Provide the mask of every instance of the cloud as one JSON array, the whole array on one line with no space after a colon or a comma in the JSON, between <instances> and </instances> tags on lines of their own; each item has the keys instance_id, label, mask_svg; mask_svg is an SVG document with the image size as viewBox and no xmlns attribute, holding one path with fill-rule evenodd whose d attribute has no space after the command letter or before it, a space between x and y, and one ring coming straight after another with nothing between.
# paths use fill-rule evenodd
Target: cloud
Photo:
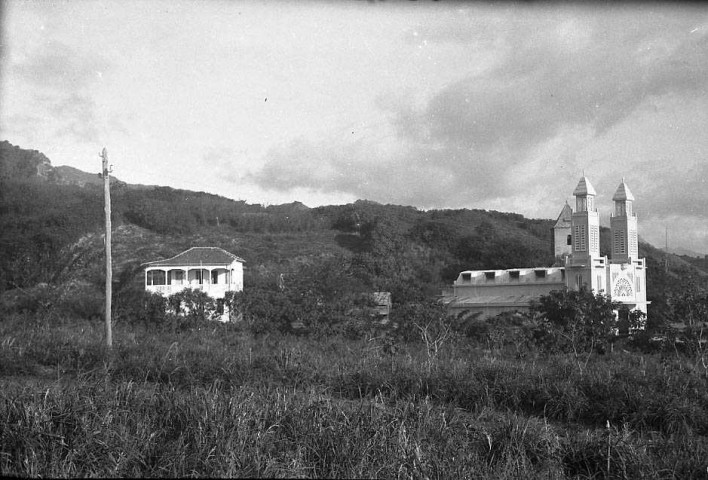
<instances>
[{"instance_id":1,"label":"cloud","mask_svg":"<svg viewBox=\"0 0 708 480\"><path fill-rule=\"evenodd\" d=\"M281 190L304 186L321 191L339 191L370 199L430 207L449 207L485 204L499 205L522 190L525 194L557 180L559 168L576 169L575 152L632 116L650 97L670 94L691 95L705 93L708 63L704 57L708 40L706 29L690 13L677 16L654 15L651 11L626 12L616 15L596 15L590 10L573 10L554 15L540 15L532 21L502 17L486 28L475 20L463 26L415 28L406 33L403 41L414 45L453 42L497 49L497 61L490 67L445 86L421 105L403 96L388 93L378 96L376 106L389 117L385 129L393 131L395 147L379 152L377 139L368 139L358 142L336 137L316 140L301 138L266 155L262 169L252 177L262 187ZM524 168L530 164L539 168Z\"/></svg>"},{"instance_id":2,"label":"cloud","mask_svg":"<svg viewBox=\"0 0 708 480\"><path fill-rule=\"evenodd\" d=\"M34 116L41 118L44 129L56 137L70 137L81 142L95 142L98 138L104 122L100 122L99 107L94 100L93 88L104 73L110 69L110 65L99 56L82 54L62 42L50 41L43 44L40 50L36 50L27 55L24 60L11 66L12 73L29 93L33 106ZM22 119L27 116L21 112L11 115L9 124L13 130L25 132L31 139L38 124L32 121L23 123ZM114 117L106 121L114 127L120 125L120 121Z\"/></svg>"},{"instance_id":3,"label":"cloud","mask_svg":"<svg viewBox=\"0 0 708 480\"><path fill-rule=\"evenodd\" d=\"M234 149L225 147L209 147L206 152L202 155L200 164L205 170L215 172L215 176L229 183L240 183L244 175L243 168L238 159L239 156L243 156L245 149L237 152Z\"/></svg>"},{"instance_id":4,"label":"cloud","mask_svg":"<svg viewBox=\"0 0 708 480\"><path fill-rule=\"evenodd\" d=\"M109 69L109 64L99 56L81 54L76 50L61 42L55 41L50 41L41 46L41 50L33 52L25 61L14 66L13 72L26 82L36 87L44 89L59 89L69 91L79 90L87 87L94 83L95 79Z\"/></svg>"}]
</instances>

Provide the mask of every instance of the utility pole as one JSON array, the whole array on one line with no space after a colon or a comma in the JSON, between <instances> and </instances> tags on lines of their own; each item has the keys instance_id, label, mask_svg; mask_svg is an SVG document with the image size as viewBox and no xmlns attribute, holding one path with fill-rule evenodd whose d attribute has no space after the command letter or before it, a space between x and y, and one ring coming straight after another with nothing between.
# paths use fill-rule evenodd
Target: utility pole
<instances>
[{"instance_id":1,"label":"utility pole","mask_svg":"<svg viewBox=\"0 0 708 480\"><path fill-rule=\"evenodd\" d=\"M110 349L112 348L112 321L111 317L112 307L112 280L111 235L111 211L110 188L110 174L112 170L109 168L107 151L105 146L99 156L102 158L102 174L104 182L105 227L105 245L106 267L106 281L105 288L106 292L105 307L106 346Z\"/></svg>"}]
</instances>

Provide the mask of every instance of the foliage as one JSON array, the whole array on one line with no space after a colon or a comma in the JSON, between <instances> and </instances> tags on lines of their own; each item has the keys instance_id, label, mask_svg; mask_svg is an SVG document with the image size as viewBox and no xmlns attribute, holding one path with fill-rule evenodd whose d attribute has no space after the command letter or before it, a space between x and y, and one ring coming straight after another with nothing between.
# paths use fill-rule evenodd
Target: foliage
<instances>
[{"instance_id":1,"label":"foliage","mask_svg":"<svg viewBox=\"0 0 708 480\"><path fill-rule=\"evenodd\" d=\"M708 379L683 358L620 352L592 357L582 375L575 369L573 355L560 354L526 360L459 339L445 343L433 368L420 342L398 342L398 350L385 352L369 339L347 340L340 336L319 339L274 334L254 337L233 324L210 323L208 328L171 332L150 330L123 322L116 326L111 356L101 347L101 322L67 321L47 323L25 313L0 321L0 384L4 392L0 401L0 469L5 475L62 477L67 476L359 477L452 478L609 478L701 478L708 455Z\"/></svg>"},{"instance_id":2,"label":"foliage","mask_svg":"<svg viewBox=\"0 0 708 480\"><path fill-rule=\"evenodd\" d=\"M681 291L672 293L667 297L667 305L675 322L681 322L672 325L667 329L673 339L681 344L702 363L703 367L708 375L708 289L701 286L694 282L688 282Z\"/></svg>"},{"instance_id":3,"label":"foliage","mask_svg":"<svg viewBox=\"0 0 708 480\"><path fill-rule=\"evenodd\" d=\"M169 296L167 302L170 313L180 316L184 316L187 319L194 322L202 322L214 320L217 314L217 309L215 300L202 290L188 288Z\"/></svg>"},{"instance_id":4,"label":"foliage","mask_svg":"<svg viewBox=\"0 0 708 480\"><path fill-rule=\"evenodd\" d=\"M532 305L531 312L539 317L540 323L538 333L539 340L546 349L557 350L566 352L571 351L577 354L597 351L604 352L616 334L617 328L617 321L615 311L619 308L619 303L611 300L608 296L601 294L594 294L584 288L578 291L566 289L551 292L547 295L543 295Z\"/></svg>"},{"instance_id":5,"label":"foliage","mask_svg":"<svg viewBox=\"0 0 708 480\"><path fill-rule=\"evenodd\" d=\"M65 247L76 240L85 232L94 230L101 224L102 211L100 199L93 191L72 186L44 185L32 182L1 182L0 188L3 192L0 213L0 264L1 279L0 292L6 289L31 287L39 283L50 283L55 281L63 266L61 254Z\"/></svg>"},{"instance_id":6,"label":"foliage","mask_svg":"<svg viewBox=\"0 0 708 480\"><path fill-rule=\"evenodd\" d=\"M667 299L667 303L670 309L674 321L684 323L686 327L693 328L699 327L703 324L708 324L708 289L694 282L690 282L678 291L670 294Z\"/></svg>"},{"instance_id":7,"label":"foliage","mask_svg":"<svg viewBox=\"0 0 708 480\"><path fill-rule=\"evenodd\" d=\"M354 275L352 262L346 256L334 256L317 263L301 265L296 273L279 275L265 274L261 275L251 274L246 283L250 286L243 292L227 294L225 302L230 311L237 312L236 317L242 317L250 331L257 334L276 332L290 332L295 328L316 335L340 332L345 329L352 333L357 330L364 319L369 320L372 312L372 292Z\"/></svg>"}]
</instances>

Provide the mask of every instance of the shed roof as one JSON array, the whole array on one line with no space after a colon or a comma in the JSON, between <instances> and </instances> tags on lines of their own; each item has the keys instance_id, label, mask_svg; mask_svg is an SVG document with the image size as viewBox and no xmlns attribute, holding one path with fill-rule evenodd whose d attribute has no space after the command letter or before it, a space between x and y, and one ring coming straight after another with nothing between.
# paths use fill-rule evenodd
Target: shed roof
<instances>
[{"instance_id":1,"label":"shed roof","mask_svg":"<svg viewBox=\"0 0 708 480\"><path fill-rule=\"evenodd\" d=\"M230 264L235 261L246 263L243 259L220 248L216 247L192 247L184 252L167 259L148 262L143 265L150 266L183 266L206 265L225 265Z\"/></svg>"}]
</instances>

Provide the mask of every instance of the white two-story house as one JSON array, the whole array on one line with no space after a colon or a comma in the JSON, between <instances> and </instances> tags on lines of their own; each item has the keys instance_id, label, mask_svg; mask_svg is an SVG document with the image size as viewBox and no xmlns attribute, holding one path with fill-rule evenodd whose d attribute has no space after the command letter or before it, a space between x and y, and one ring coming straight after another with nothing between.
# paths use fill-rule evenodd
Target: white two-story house
<instances>
[{"instance_id":1,"label":"white two-story house","mask_svg":"<svg viewBox=\"0 0 708 480\"><path fill-rule=\"evenodd\" d=\"M145 287L146 291L158 293L168 296L179 292L187 288L203 291L214 299L220 299L225 297L226 292L233 291L238 292L243 290L243 259L217 247L193 247L171 258L145 263Z\"/></svg>"}]
</instances>

